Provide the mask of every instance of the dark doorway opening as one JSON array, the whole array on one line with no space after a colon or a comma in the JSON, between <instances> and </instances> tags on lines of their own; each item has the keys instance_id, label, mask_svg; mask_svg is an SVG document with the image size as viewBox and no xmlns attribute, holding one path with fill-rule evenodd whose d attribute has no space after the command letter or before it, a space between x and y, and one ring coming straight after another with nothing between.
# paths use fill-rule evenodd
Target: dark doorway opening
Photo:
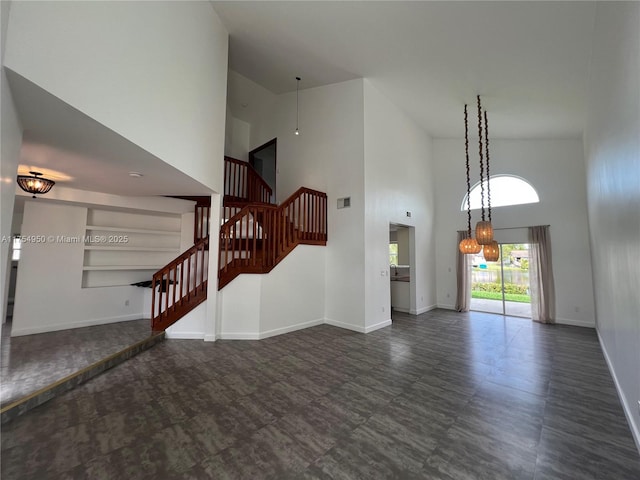
<instances>
[{"instance_id":1,"label":"dark doorway opening","mask_svg":"<svg viewBox=\"0 0 640 480\"><path fill-rule=\"evenodd\" d=\"M276 185L277 163L277 138L275 138L249 152L249 163L265 181L272 190L271 203L276 203Z\"/></svg>"}]
</instances>

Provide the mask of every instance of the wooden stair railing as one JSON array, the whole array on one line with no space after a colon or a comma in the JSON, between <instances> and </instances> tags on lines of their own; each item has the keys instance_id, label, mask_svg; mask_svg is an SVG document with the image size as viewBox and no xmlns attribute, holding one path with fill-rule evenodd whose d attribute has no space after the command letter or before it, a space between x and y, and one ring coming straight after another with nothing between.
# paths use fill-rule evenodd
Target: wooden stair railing
<instances>
[{"instance_id":1,"label":"wooden stair railing","mask_svg":"<svg viewBox=\"0 0 640 480\"><path fill-rule=\"evenodd\" d=\"M218 289L222 288L242 273L268 273L299 244L326 245L327 237L327 197L325 193L302 187L279 206L264 204L254 204L246 205L222 225L220 232L219 269Z\"/></svg>"},{"instance_id":2,"label":"wooden stair railing","mask_svg":"<svg viewBox=\"0 0 640 480\"><path fill-rule=\"evenodd\" d=\"M194 244L209 235L210 228L209 221L210 218L211 196L171 196L171 198L177 198L186 200L196 202L195 207L194 238Z\"/></svg>"},{"instance_id":3,"label":"wooden stair railing","mask_svg":"<svg viewBox=\"0 0 640 480\"><path fill-rule=\"evenodd\" d=\"M196 204L195 209L194 234L194 244L205 238L208 238L210 230L210 204L206 205Z\"/></svg>"},{"instance_id":4,"label":"wooden stair railing","mask_svg":"<svg viewBox=\"0 0 640 480\"><path fill-rule=\"evenodd\" d=\"M272 189L267 183L249 163L229 157L224 157L224 194L225 200L234 201L250 202L271 203Z\"/></svg>"},{"instance_id":5,"label":"wooden stair railing","mask_svg":"<svg viewBox=\"0 0 640 480\"><path fill-rule=\"evenodd\" d=\"M152 284L152 331L162 331L207 299L209 241L209 237L204 237L193 246L153 275Z\"/></svg>"}]
</instances>

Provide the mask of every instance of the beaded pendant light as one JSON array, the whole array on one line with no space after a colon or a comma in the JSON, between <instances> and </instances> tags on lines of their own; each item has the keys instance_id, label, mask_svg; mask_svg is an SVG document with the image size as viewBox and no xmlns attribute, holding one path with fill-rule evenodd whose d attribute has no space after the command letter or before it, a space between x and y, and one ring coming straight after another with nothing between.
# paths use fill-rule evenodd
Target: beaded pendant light
<instances>
[{"instance_id":1,"label":"beaded pendant light","mask_svg":"<svg viewBox=\"0 0 640 480\"><path fill-rule=\"evenodd\" d=\"M492 220L492 217L490 187L490 178L489 155L489 144L488 125L487 114L485 110L484 117L486 158L487 186L488 219L490 224ZM498 261L500 254L500 248L496 240L492 240L491 242L483 247L483 254L486 261Z\"/></svg>"},{"instance_id":2,"label":"beaded pendant light","mask_svg":"<svg viewBox=\"0 0 640 480\"><path fill-rule=\"evenodd\" d=\"M476 235L476 241L481 245L487 245L493 241L493 228L490 220L486 221L485 214L484 189L484 173L483 150L483 139L482 116L482 112L480 96L477 96L478 120L479 146L480 170L481 204L481 221L477 222L475 231ZM487 180L489 180L488 175L487 176Z\"/></svg>"},{"instance_id":3,"label":"beaded pendant light","mask_svg":"<svg viewBox=\"0 0 640 480\"><path fill-rule=\"evenodd\" d=\"M469 154L468 145L469 147L468 136L468 107L465 103L464 117L465 121L465 144L466 166L467 199L467 206L468 228L467 230L468 236L460 242L459 247L460 252L464 254L476 254L480 252L482 248L472 236L471 223L470 192L470 175Z\"/></svg>"}]
</instances>

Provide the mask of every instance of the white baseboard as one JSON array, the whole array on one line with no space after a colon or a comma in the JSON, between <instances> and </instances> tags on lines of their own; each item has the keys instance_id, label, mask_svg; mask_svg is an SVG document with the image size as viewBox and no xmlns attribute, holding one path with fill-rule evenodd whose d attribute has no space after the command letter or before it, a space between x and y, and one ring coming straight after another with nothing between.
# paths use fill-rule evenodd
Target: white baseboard
<instances>
[{"instance_id":1,"label":"white baseboard","mask_svg":"<svg viewBox=\"0 0 640 480\"><path fill-rule=\"evenodd\" d=\"M260 338L259 333L243 333L225 332L221 332L219 338L225 340L259 340Z\"/></svg>"},{"instance_id":2,"label":"white baseboard","mask_svg":"<svg viewBox=\"0 0 640 480\"><path fill-rule=\"evenodd\" d=\"M374 331L388 326L392 324L392 321L393 320L389 319L384 321L364 328L364 333L369 333Z\"/></svg>"},{"instance_id":3,"label":"white baseboard","mask_svg":"<svg viewBox=\"0 0 640 480\"><path fill-rule=\"evenodd\" d=\"M320 325L324 323L324 319L318 319L314 320L262 332L222 332L219 337L220 339L231 340L257 340L287 333L314 326ZM215 340L215 336L211 335L206 337L214 337L207 340L211 341Z\"/></svg>"},{"instance_id":4,"label":"white baseboard","mask_svg":"<svg viewBox=\"0 0 640 480\"><path fill-rule=\"evenodd\" d=\"M177 332L173 333L169 330L165 330L165 337L168 339L183 339L204 340L205 335L201 332Z\"/></svg>"},{"instance_id":5,"label":"white baseboard","mask_svg":"<svg viewBox=\"0 0 640 480\"><path fill-rule=\"evenodd\" d=\"M392 307L394 311L401 312L401 313L405 313L409 314L410 312L411 311L407 308L399 307L394 307L396 306Z\"/></svg>"},{"instance_id":6,"label":"white baseboard","mask_svg":"<svg viewBox=\"0 0 640 480\"><path fill-rule=\"evenodd\" d=\"M288 333L302 329L324 324L324 319L318 319L310 321L285 327L274 329L262 332L260 332L259 337L261 339L267 338L278 335Z\"/></svg>"},{"instance_id":7,"label":"white baseboard","mask_svg":"<svg viewBox=\"0 0 640 480\"><path fill-rule=\"evenodd\" d=\"M620 385L607 350L598 330L596 329L597 336L607 364L610 373L612 377L619 397L623 406L623 410L632 433L637 448L640 454L640 425L636 424L634 417L632 413L634 411L627 400ZM635 404L635 400L631 401Z\"/></svg>"},{"instance_id":8,"label":"white baseboard","mask_svg":"<svg viewBox=\"0 0 640 480\"><path fill-rule=\"evenodd\" d=\"M212 342L216 340L217 339L216 335L212 334L205 334L204 337L204 341L207 342Z\"/></svg>"},{"instance_id":9,"label":"white baseboard","mask_svg":"<svg viewBox=\"0 0 640 480\"><path fill-rule=\"evenodd\" d=\"M413 315L417 315L431 311L439 307L435 304L432 305L420 308L416 310L410 310L409 313Z\"/></svg>"},{"instance_id":10,"label":"white baseboard","mask_svg":"<svg viewBox=\"0 0 640 480\"><path fill-rule=\"evenodd\" d=\"M595 322L577 320L569 319L556 318L555 321L556 324L574 326L590 328L596 328Z\"/></svg>"},{"instance_id":11,"label":"white baseboard","mask_svg":"<svg viewBox=\"0 0 640 480\"><path fill-rule=\"evenodd\" d=\"M144 319L144 315L141 313L114 317L110 317L98 319L87 320L76 322L63 323L48 325L40 325L32 327L22 328L17 329L15 328L12 329L11 336L14 337L56 331L100 325L127 321Z\"/></svg>"},{"instance_id":12,"label":"white baseboard","mask_svg":"<svg viewBox=\"0 0 640 480\"><path fill-rule=\"evenodd\" d=\"M361 333L365 333L364 331L364 327L357 325L350 324L331 319L326 319L325 318L324 323L329 325L345 329Z\"/></svg>"}]
</instances>

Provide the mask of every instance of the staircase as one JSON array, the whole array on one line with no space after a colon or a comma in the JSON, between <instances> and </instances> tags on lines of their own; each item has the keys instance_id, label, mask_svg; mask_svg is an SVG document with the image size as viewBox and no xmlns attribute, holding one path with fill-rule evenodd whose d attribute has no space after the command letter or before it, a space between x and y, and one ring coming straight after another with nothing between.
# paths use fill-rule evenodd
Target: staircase
<instances>
[{"instance_id":1,"label":"staircase","mask_svg":"<svg viewBox=\"0 0 640 480\"><path fill-rule=\"evenodd\" d=\"M222 223L219 234L219 258L218 289L221 289L242 273L267 274L298 245L327 245L327 194L304 187L299 189L278 206L269 202L273 191L249 163L228 157L224 158L224 194L222 210ZM164 330L207 299L209 250L210 204L198 200L195 211L194 246L154 274L152 282L152 325L154 332Z\"/></svg>"}]
</instances>

